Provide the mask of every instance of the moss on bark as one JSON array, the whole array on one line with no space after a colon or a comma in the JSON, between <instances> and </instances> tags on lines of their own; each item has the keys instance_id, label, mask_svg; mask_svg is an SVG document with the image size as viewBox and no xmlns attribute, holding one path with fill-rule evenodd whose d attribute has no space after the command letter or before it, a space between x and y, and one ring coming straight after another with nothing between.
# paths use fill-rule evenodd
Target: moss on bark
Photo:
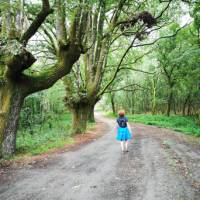
<instances>
[{"instance_id":1,"label":"moss on bark","mask_svg":"<svg viewBox=\"0 0 200 200\"><path fill-rule=\"evenodd\" d=\"M11 155L15 152L16 144L16 136L18 125L19 116L21 108L23 101L23 94L21 90L16 84L17 83L12 83L8 81L4 86L0 87L0 99L1 97L0 106L0 154L1 156L6 157Z\"/></svg>"},{"instance_id":2,"label":"moss on bark","mask_svg":"<svg viewBox=\"0 0 200 200\"><path fill-rule=\"evenodd\" d=\"M85 133L87 126L87 122L89 110L90 109L86 106L81 105L77 105L72 108L71 107L72 115L72 133L75 134Z\"/></svg>"}]
</instances>

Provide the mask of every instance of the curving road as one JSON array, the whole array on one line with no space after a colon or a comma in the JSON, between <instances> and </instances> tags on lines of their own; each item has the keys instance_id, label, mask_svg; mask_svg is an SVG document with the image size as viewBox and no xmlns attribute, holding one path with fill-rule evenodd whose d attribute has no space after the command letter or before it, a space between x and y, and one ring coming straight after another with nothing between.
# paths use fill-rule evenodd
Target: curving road
<instances>
[{"instance_id":1,"label":"curving road","mask_svg":"<svg viewBox=\"0 0 200 200\"><path fill-rule=\"evenodd\" d=\"M58 154L51 158L40 163L25 166L24 168L9 170L2 179L0 175L0 200L200 200L200 145L196 143L190 138L166 129L163 129L152 126L147 126L133 123L132 127L134 134L134 138L130 144L128 153L121 153L119 144L115 141L114 128L115 124L114 120L99 118L109 125L109 130L99 139L76 150Z\"/></svg>"}]
</instances>

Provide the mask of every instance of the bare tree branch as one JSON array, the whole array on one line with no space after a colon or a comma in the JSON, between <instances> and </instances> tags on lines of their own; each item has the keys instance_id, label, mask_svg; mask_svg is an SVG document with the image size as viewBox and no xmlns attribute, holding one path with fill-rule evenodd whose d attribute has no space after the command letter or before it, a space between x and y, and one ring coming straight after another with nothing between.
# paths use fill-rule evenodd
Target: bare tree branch
<instances>
[{"instance_id":1,"label":"bare tree branch","mask_svg":"<svg viewBox=\"0 0 200 200\"><path fill-rule=\"evenodd\" d=\"M112 17L111 18L111 23L114 27L115 25L116 24L120 14L125 2L127 1L125 0L120 0L117 8L114 12Z\"/></svg>"},{"instance_id":2,"label":"bare tree branch","mask_svg":"<svg viewBox=\"0 0 200 200\"><path fill-rule=\"evenodd\" d=\"M164 2L168 2L167 6L166 6L156 18L156 20L160 18L161 16L162 18L162 16L167 9L169 8L170 4L172 1L173 0L168 0L170 1L163 1L160 3Z\"/></svg>"},{"instance_id":3,"label":"bare tree branch","mask_svg":"<svg viewBox=\"0 0 200 200\"><path fill-rule=\"evenodd\" d=\"M38 29L42 24L45 20L47 16L53 12L53 9L50 8L49 0L42 0L42 8L41 10L37 15L35 19L31 24L24 34L22 36L20 40L20 42L22 42L26 47L26 45L31 37L36 33Z\"/></svg>"},{"instance_id":4,"label":"bare tree branch","mask_svg":"<svg viewBox=\"0 0 200 200\"><path fill-rule=\"evenodd\" d=\"M105 93L110 93L112 92L123 91L121 90L126 91L132 91L144 89L145 90L149 90L151 89L142 86L138 84L134 83L135 84L130 84L122 87L110 90L105 91ZM137 88L127 89L128 88L133 87L133 86Z\"/></svg>"},{"instance_id":5,"label":"bare tree branch","mask_svg":"<svg viewBox=\"0 0 200 200\"><path fill-rule=\"evenodd\" d=\"M141 69L136 69L129 67L123 67L119 69L122 70L130 70L139 72L148 74L152 75L156 74L151 72L140 70Z\"/></svg>"}]
</instances>

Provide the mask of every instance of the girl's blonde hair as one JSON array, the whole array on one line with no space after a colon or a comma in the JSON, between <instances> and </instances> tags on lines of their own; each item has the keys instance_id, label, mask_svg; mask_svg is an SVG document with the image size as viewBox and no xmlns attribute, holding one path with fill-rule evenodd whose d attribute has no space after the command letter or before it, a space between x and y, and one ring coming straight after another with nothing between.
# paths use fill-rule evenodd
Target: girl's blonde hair
<instances>
[{"instance_id":1,"label":"girl's blonde hair","mask_svg":"<svg viewBox=\"0 0 200 200\"><path fill-rule=\"evenodd\" d=\"M122 117L125 115L125 111L123 110L119 110L118 113L119 116Z\"/></svg>"}]
</instances>

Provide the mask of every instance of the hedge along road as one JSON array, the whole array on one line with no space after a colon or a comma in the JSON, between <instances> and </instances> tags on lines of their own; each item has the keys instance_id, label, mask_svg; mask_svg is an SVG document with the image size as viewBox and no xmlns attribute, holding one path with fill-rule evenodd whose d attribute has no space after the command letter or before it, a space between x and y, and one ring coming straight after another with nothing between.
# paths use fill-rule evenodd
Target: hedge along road
<instances>
[{"instance_id":1,"label":"hedge along road","mask_svg":"<svg viewBox=\"0 0 200 200\"><path fill-rule=\"evenodd\" d=\"M114 200L200 200L200 144L195 144L196 138L194 140L188 137L163 128L138 124L132 124L132 130L134 133L134 138L130 143L129 153L121 153L120 146L115 140L115 136L114 131L115 121L113 120L100 117L99 119L105 123L108 123L109 127L105 135L91 143L87 144L76 150L63 153L58 153L54 156L46 161L45 160L40 163L25 166L19 169L10 170L4 175L4 179L0 178L0 199L3 200L67 200Z\"/></svg>"}]
</instances>

